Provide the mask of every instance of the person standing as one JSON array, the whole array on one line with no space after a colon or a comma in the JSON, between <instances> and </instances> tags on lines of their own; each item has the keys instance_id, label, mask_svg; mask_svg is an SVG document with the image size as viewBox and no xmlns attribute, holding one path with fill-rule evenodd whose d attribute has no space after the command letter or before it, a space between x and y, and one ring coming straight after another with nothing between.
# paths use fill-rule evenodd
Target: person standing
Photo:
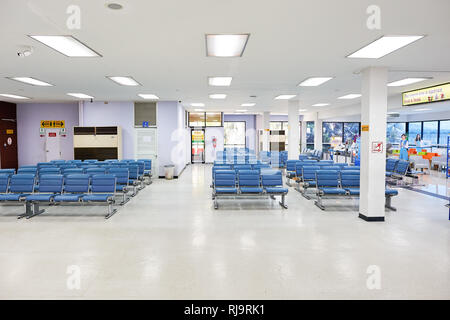
<instances>
[{"instance_id":1,"label":"person standing","mask_svg":"<svg viewBox=\"0 0 450 320\"><path fill-rule=\"evenodd\" d=\"M409 158L408 153L408 147L409 147L407 139L405 134L402 134L400 144L400 160L403 160L408 161Z\"/></svg>"},{"instance_id":2,"label":"person standing","mask_svg":"<svg viewBox=\"0 0 450 320\"><path fill-rule=\"evenodd\" d=\"M417 152L418 153L422 151L423 144L422 141L420 134L417 134L415 140L415 141Z\"/></svg>"}]
</instances>

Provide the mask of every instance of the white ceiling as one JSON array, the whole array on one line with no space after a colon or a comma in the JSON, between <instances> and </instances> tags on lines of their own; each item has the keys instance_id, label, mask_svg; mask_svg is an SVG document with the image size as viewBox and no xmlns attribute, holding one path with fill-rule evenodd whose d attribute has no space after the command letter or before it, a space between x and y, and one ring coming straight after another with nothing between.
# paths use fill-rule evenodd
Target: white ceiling
<instances>
[{"instance_id":1,"label":"white ceiling","mask_svg":"<svg viewBox=\"0 0 450 320\"><path fill-rule=\"evenodd\" d=\"M369 30L366 26L366 10L373 0L279 0L275 1L253 0L197 0L191 1L169 0L160 1L130 0L112 0L125 8L117 12L106 8L105 4L111 1L74 0L0 0L0 92L32 97L32 101L76 101L65 93L80 92L94 96L96 100L119 101L142 100L137 93L154 93L162 100L181 100L186 107L192 102L204 102L207 110L233 111L241 108L240 103L256 102L256 107L245 108L252 112L271 111L278 113L287 112L287 101L273 101L278 94L297 94L302 108L312 111L354 105L359 100L337 101L337 96L360 92L360 70L369 66L389 66L389 81L410 77L433 76L432 80L401 88L389 88L389 96L396 96L402 91L450 81L450 18L450 0L434 0L428 5L421 0L377 0L381 10L381 30ZM348 59L344 57L383 35L427 35L423 39L380 59ZM205 55L205 33L251 33L249 41L242 58L212 58ZM68 58L29 38L28 34L41 35L71 34L101 54L102 58ZM68 30L66 8L73 3L81 7L81 30ZM108 75L131 75L144 86L123 88L104 77ZM5 79L12 76L28 76L52 83L55 87L36 87ZM311 76L333 76L336 78L319 87L301 88L296 84ZM234 76L231 87L208 87L207 76ZM17 52L22 45L32 45L35 53L25 58L17 58ZM207 97L212 93L227 93L227 100L212 100ZM330 107L311 107L312 103L331 103Z\"/></svg>"}]
</instances>

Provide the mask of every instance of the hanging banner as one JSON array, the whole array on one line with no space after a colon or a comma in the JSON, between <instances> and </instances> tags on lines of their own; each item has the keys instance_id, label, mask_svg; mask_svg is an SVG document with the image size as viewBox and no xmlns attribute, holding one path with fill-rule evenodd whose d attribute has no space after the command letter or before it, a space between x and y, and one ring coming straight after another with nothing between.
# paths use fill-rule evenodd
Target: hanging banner
<instances>
[{"instance_id":1,"label":"hanging banner","mask_svg":"<svg viewBox=\"0 0 450 320\"><path fill-rule=\"evenodd\" d=\"M403 102L403 106L407 106L421 104L450 100L450 82L445 84L439 85L420 89L406 92L402 93Z\"/></svg>"},{"instance_id":2,"label":"hanging banner","mask_svg":"<svg viewBox=\"0 0 450 320\"><path fill-rule=\"evenodd\" d=\"M41 128L65 128L65 121L63 120L41 120L40 125Z\"/></svg>"}]
</instances>

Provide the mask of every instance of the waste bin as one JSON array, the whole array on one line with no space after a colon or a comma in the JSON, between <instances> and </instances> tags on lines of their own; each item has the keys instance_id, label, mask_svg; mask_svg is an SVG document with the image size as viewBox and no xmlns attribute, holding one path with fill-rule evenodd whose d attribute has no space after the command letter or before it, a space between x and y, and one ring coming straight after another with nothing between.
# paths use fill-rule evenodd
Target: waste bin
<instances>
[{"instance_id":1,"label":"waste bin","mask_svg":"<svg viewBox=\"0 0 450 320\"><path fill-rule=\"evenodd\" d=\"M165 170L165 179L169 180L173 179L174 174L174 170L175 166L173 165L166 165L164 166Z\"/></svg>"}]
</instances>

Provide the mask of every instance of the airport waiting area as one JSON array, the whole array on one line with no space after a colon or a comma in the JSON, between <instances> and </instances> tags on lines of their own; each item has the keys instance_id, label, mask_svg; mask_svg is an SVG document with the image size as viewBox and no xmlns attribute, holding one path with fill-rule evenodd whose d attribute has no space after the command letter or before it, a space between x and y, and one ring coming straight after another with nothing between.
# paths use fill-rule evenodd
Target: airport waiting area
<instances>
[{"instance_id":1,"label":"airport waiting area","mask_svg":"<svg viewBox=\"0 0 450 320\"><path fill-rule=\"evenodd\" d=\"M0 149L0 300L182 300L177 308L161 303L182 318L193 316L195 302L182 314L183 301L241 300L255 301L288 300L450 300L450 37L450 0L433 0L433 14L418 0L381 1L378 5L359 0L335 1L177 1L1 0L0 5Z\"/></svg>"}]
</instances>

